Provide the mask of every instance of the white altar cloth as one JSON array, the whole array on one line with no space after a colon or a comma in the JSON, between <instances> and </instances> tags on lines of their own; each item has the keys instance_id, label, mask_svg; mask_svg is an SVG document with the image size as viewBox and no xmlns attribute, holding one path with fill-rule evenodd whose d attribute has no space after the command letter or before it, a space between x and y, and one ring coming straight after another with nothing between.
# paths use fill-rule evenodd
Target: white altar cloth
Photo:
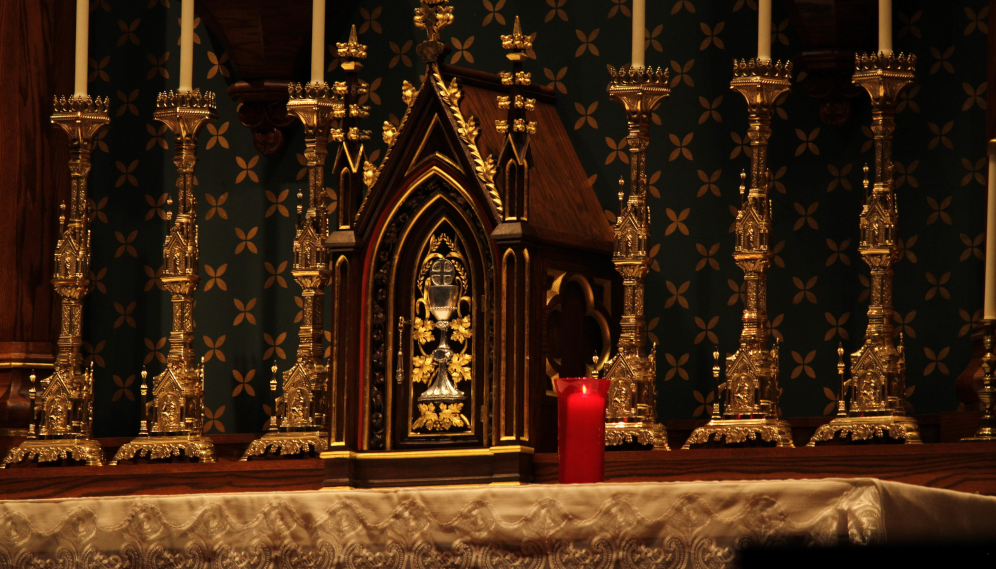
<instances>
[{"instance_id":1,"label":"white altar cloth","mask_svg":"<svg viewBox=\"0 0 996 569\"><path fill-rule=\"evenodd\" d=\"M867 479L825 479L821 480L503 486L110 497L8 501L0 503L0 567L24 568L157 567L211 568L440 567L710 567L728 567L740 548L754 547L996 540L996 498Z\"/></svg>"}]
</instances>

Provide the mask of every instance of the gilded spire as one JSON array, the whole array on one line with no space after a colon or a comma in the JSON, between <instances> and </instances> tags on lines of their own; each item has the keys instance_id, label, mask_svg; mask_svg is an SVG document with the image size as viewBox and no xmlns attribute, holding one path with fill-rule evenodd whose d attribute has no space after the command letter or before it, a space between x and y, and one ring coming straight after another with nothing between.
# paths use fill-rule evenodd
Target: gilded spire
<instances>
[{"instance_id":1,"label":"gilded spire","mask_svg":"<svg viewBox=\"0 0 996 569\"><path fill-rule=\"evenodd\" d=\"M513 27L513 33L510 35L501 35L502 47L508 50L527 51L532 48L532 42L530 38L522 33L518 15L516 15Z\"/></svg>"},{"instance_id":2,"label":"gilded spire","mask_svg":"<svg viewBox=\"0 0 996 569\"><path fill-rule=\"evenodd\" d=\"M350 34L347 42L336 42L337 54L340 58L357 59L365 59L367 56L367 46L359 43L355 24L352 25Z\"/></svg>"}]
</instances>

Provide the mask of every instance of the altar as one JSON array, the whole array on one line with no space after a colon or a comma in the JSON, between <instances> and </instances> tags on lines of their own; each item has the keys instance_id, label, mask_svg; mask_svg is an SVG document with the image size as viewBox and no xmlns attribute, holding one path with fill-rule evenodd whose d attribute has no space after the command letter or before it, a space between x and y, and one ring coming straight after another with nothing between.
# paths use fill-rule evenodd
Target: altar
<instances>
[{"instance_id":1,"label":"altar","mask_svg":"<svg viewBox=\"0 0 996 569\"><path fill-rule=\"evenodd\" d=\"M424 0L398 6L373 0L160 0L126 3L77 0L73 35L71 2L11 0L0 9L4 61L55 62L43 72L17 73L1 96L0 155L14 159L0 188L6 205L0 231L0 540L0 567L641 567L731 568L749 550L990 543L996 540L996 94L996 66L964 54L996 51L996 11L916 0L893 10L891 0L660 2L619 0L592 12L579 3Z\"/></svg>"},{"instance_id":2,"label":"altar","mask_svg":"<svg viewBox=\"0 0 996 569\"><path fill-rule=\"evenodd\" d=\"M255 567L664 567L733 567L739 550L793 545L810 547L961 542L976 543L996 540L996 499L870 479L826 480L604 484L558 486L480 487L144 496L11 501L0 504L0 565L20 568L54 561L72 567L234 566Z\"/></svg>"}]
</instances>

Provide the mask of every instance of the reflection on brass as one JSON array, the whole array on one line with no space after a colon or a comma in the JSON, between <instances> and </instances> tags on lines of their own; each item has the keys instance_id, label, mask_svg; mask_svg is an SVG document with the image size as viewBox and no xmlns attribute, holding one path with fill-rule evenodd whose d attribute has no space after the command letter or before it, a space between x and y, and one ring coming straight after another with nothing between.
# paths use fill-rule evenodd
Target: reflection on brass
<instances>
[{"instance_id":1,"label":"reflection on brass","mask_svg":"<svg viewBox=\"0 0 996 569\"><path fill-rule=\"evenodd\" d=\"M59 236L55 250L52 283L61 305L58 351L51 376L42 380L38 407L32 404L29 430L33 430L36 413L38 417L38 438L31 437L10 450L0 468L26 459L44 462L66 459L85 461L87 465L103 465L102 447L92 438L93 386L93 367L85 371L80 351L84 299L92 287L89 277L91 260L89 220L87 208L87 178L91 165L90 156L97 132L110 122L107 99L85 97L56 98L51 120L67 133L70 143L71 197L68 211L61 205Z\"/></svg>"},{"instance_id":2,"label":"reflection on brass","mask_svg":"<svg viewBox=\"0 0 996 569\"><path fill-rule=\"evenodd\" d=\"M199 234L194 193L194 172L196 165L197 136L204 124L217 118L215 93L196 90L159 93L154 119L164 123L174 134L174 162L177 172L177 209L175 217L172 210L172 197L168 201L167 221L173 221L164 244L163 255L164 263L162 283L172 296L172 327L165 371L153 378L152 400L142 412L150 431L119 448L111 465L140 456L158 460L181 455L208 463L216 461L213 443L203 434L204 420L204 373L203 360L197 366L194 348L193 294L199 283Z\"/></svg>"},{"instance_id":3,"label":"reflection on brass","mask_svg":"<svg viewBox=\"0 0 996 569\"><path fill-rule=\"evenodd\" d=\"M780 416L778 376L778 345L769 348L769 323L767 315L767 271L773 258L770 237L772 227L771 203L768 197L771 184L767 163L768 140L771 134L770 118L776 100L790 89L791 63L752 59L734 63L734 78L730 85L747 99L750 126L748 132L752 149L749 191L741 184L741 206L736 219L736 240L733 258L744 273L745 284L743 326L739 349L727 358L725 382L718 386L715 409L723 402L718 389L725 390L725 403L720 414L718 408L708 424L693 431L683 449L713 440L727 444L735 444L758 439L784 447L793 447L790 427Z\"/></svg>"},{"instance_id":4,"label":"reflection on brass","mask_svg":"<svg viewBox=\"0 0 996 569\"><path fill-rule=\"evenodd\" d=\"M668 72L660 69L624 67L618 71L610 67L611 79L608 89L610 98L623 104L627 117L630 160L630 192L624 206L624 179L620 179L620 212L614 228L615 240L613 262L623 279L624 304L621 319L621 332L616 356L605 364L609 367L602 378L611 380L606 411L606 445L615 445L631 442L653 446L654 450L669 450L665 428L657 420L656 364L654 351L647 355L645 349L647 331L644 304L646 276L652 262L649 252L650 227L651 223L647 199L646 150L650 142L649 125L651 113L670 92L667 82Z\"/></svg>"},{"instance_id":5,"label":"reflection on brass","mask_svg":"<svg viewBox=\"0 0 996 569\"><path fill-rule=\"evenodd\" d=\"M994 393L994 371L996 371L996 356L993 352L994 339L993 334L993 327L996 322L989 320L984 321L985 330L984 341L985 353L981 360L981 367L984 373L982 384L978 394L983 415L980 419L980 427L973 436L961 439L965 442L979 442L996 440L996 418L993 411Z\"/></svg>"},{"instance_id":6,"label":"reflection on brass","mask_svg":"<svg viewBox=\"0 0 996 569\"><path fill-rule=\"evenodd\" d=\"M868 324L864 343L859 350L851 355L851 378L843 385L837 417L817 430L808 446L836 438L855 441L889 437L913 445L921 442L917 422L906 414L905 357L901 334L898 346L893 343L893 266L899 258L897 232L898 214L895 201L892 150L896 98L903 89L914 82L916 57L892 54L860 55L856 55L856 68L852 81L869 92L872 103L872 126L875 148L874 186L868 196L868 166L864 168L866 199L860 217L860 238L859 251L871 270Z\"/></svg>"},{"instance_id":7,"label":"reflection on brass","mask_svg":"<svg viewBox=\"0 0 996 569\"><path fill-rule=\"evenodd\" d=\"M465 259L455 240L446 233L440 232L429 239L426 256L419 268L415 284L414 313L412 321L412 397L417 384L429 385L416 398L419 417L412 422L410 430L424 429L432 431L445 431L471 428L470 421L462 413L466 394L456 386L460 382L473 382L473 324L471 316L471 294L469 276L464 265ZM428 353L425 348L435 340L437 346ZM450 341L457 345L456 351L450 345Z\"/></svg>"}]
</instances>

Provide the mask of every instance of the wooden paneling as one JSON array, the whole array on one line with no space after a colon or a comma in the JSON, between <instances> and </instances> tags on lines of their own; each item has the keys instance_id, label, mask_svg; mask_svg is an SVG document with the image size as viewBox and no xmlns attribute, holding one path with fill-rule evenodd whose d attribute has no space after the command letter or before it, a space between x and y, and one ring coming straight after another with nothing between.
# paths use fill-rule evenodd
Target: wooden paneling
<instances>
[{"instance_id":1,"label":"wooden paneling","mask_svg":"<svg viewBox=\"0 0 996 569\"><path fill-rule=\"evenodd\" d=\"M441 458L356 460L307 458L283 460L266 459L238 462L243 450L256 435L212 435L220 460L213 465L186 462L129 464L110 467L60 467L31 464L0 470L0 499L12 499L163 494L308 490L364 479L382 481L361 486L430 485L528 479L528 455L507 453L491 456L450 458L453 462L440 473ZM923 486L996 496L996 443L937 443L917 445L858 445L787 449L772 448L675 450L668 452L636 451L614 451L606 454L606 481L616 482L840 478L876 478ZM556 483L558 459L556 453L532 454L532 480L537 483ZM100 439L109 458L128 438ZM475 473L486 472L486 476L474 478Z\"/></svg>"},{"instance_id":2,"label":"wooden paneling","mask_svg":"<svg viewBox=\"0 0 996 569\"><path fill-rule=\"evenodd\" d=\"M876 478L917 485L991 495L996 495L996 443L940 443L917 445L862 445L788 449L772 448L677 450L666 452L624 451L607 453L605 480L615 482L661 481L800 479L837 477L844 478ZM535 454L534 463L534 478L537 483L557 482L557 454Z\"/></svg>"},{"instance_id":3,"label":"wooden paneling","mask_svg":"<svg viewBox=\"0 0 996 569\"><path fill-rule=\"evenodd\" d=\"M841 446L788 449L773 448L678 450L666 452L623 451L607 453L605 457L605 481L610 482L721 480L789 480L811 478L873 478L966 492L996 495L996 443L941 443L930 445L895 445ZM533 471L536 482L557 482L557 454L537 454L533 464Z\"/></svg>"},{"instance_id":4,"label":"wooden paneling","mask_svg":"<svg viewBox=\"0 0 996 569\"><path fill-rule=\"evenodd\" d=\"M0 3L0 72L5 79L0 83L0 193L0 355L0 430L24 428L27 422L27 377L31 370L17 364L38 359L39 354L50 362L54 335L54 295L50 283L59 201L69 194L68 145L65 137L50 125L53 95L72 93L73 28L75 3L58 0L7 0ZM35 358L20 358L28 352Z\"/></svg>"},{"instance_id":5,"label":"wooden paneling","mask_svg":"<svg viewBox=\"0 0 996 569\"><path fill-rule=\"evenodd\" d=\"M218 463L202 464L185 461L152 463L141 459L137 463L101 467L40 465L36 463L25 463L0 470L0 499L28 499L39 498L204 493L315 490L321 488L325 470L324 461L318 458L272 459L257 459L246 462L239 461L245 448L258 435L250 434L212 435L218 457ZM112 458L118 447L131 438L100 438L107 459Z\"/></svg>"}]
</instances>

